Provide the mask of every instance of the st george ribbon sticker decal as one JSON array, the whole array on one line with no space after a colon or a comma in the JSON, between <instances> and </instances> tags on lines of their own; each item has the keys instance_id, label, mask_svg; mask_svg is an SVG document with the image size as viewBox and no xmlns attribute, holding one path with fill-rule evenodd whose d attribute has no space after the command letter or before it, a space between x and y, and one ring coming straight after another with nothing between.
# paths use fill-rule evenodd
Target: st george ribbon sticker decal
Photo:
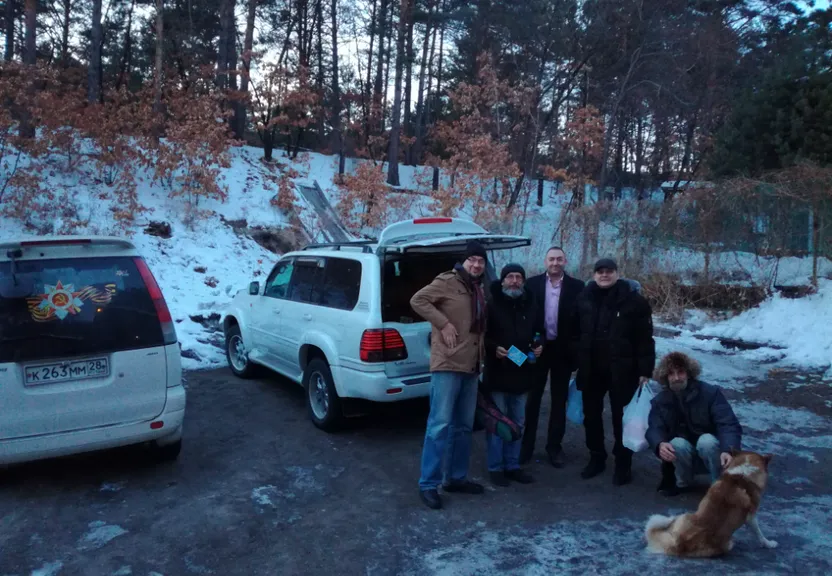
<instances>
[{"instance_id":1,"label":"st george ribbon sticker decal","mask_svg":"<svg viewBox=\"0 0 832 576\"><path fill-rule=\"evenodd\" d=\"M93 286L87 286L76 292L73 284L64 284L59 280L56 285L44 285L44 293L28 299L28 307L33 319L37 322L45 322L57 319L63 320L69 316L79 315L84 309L85 302L88 300L96 304L106 305L111 301L116 289L115 284L106 284L102 290Z\"/></svg>"}]
</instances>

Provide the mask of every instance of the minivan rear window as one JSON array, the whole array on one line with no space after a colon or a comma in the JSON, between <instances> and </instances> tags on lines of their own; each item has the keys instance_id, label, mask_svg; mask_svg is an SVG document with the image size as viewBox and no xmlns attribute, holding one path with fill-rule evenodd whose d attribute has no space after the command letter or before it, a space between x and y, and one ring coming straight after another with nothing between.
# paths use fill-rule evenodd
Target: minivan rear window
<instances>
[{"instance_id":1,"label":"minivan rear window","mask_svg":"<svg viewBox=\"0 0 832 576\"><path fill-rule=\"evenodd\" d=\"M164 336L155 306L133 259L128 257L105 257L44 260L18 260L15 264L15 276L33 288L27 297L0 297L0 363L35 361L45 359L71 357L163 346ZM12 273L11 262L0 262L0 280L8 280Z\"/></svg>"}]
</instances>

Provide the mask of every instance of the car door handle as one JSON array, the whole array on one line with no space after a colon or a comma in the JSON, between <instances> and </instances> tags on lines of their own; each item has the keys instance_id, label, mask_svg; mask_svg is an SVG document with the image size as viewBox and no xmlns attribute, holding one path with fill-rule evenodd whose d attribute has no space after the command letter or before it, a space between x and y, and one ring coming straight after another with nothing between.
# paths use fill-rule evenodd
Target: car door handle
<instances>
[{"instance_id":1,"label":"car door handle","mask_svg":"<svg viewBox=\"0 0 832 576\"><path fill-rule=\"evenodd\" d=\"M312 315L307 313L303 315L303 319L307 321L311 321L312 319Z\"/></svg>"}]
</instances>

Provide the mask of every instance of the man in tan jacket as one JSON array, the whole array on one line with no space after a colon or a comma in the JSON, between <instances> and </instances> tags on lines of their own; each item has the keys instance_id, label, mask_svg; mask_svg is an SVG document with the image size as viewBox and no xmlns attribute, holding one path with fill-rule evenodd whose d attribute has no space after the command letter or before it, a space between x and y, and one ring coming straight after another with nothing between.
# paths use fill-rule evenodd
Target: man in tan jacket
<instances>
[{"instance_id":1,"label":"man in tan jacket","mask_svg":"<svg viewBox=\"0 0 832 576\"><path fill-rule=\"evenodd\" d=\"M487 314L482 279L486 264L486 251L479 242L469 242L462 263L456 265L453 271L442 273L412 297L411 305L415 312L432 324L431 347L431 372L430 413L428 420L421 461L420 494L422 500L429 508L438 509L443 506L437 489L442 481L444 491L471 494L483 494L483 486L467 480L474 417L481 366L484 360L484 340ZM443 467L443 458L447 452L448 458Z\"/></svg>"}]
</instances>

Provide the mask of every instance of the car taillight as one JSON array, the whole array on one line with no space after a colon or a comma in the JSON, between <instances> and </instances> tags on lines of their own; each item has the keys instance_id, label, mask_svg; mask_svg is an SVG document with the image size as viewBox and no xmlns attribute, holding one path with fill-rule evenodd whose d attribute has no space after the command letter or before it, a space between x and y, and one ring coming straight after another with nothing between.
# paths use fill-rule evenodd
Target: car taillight
<instances>
[{"instance_id":1,"label":"car taillight","mask_svg":"<svg viewBox=\"0 0 832 576\"><path fill-rule=\"evenodd\" d=\"M157 312L158 318L162 328L165 345L175 344L177 340L175 329L170 312L160 289L155 279L143 258L136 257L134 262L147 289L150 295Z\"/></svg>"},{"instance_id":2,"label":"car taillight","mask_svg":"<svg viewBox=\"0 0 832 576\"><path fill-rule=\"evenodd\" d=\"M363 331L360 346L360 360L366 362L384 362L402 360L407 358L407 350L404 342L399 332L394 329L372 329Z\"/></svg>"},{"instance_id":3,"label":"car taillight","mask_svg":"<svg viewBox=\"0 0 832 576\"><path fill-rule=\"evenodd\" d=\"M454 219L447 217L425 217L413 219L413 224L431 224L448 223L452 223Z\"/></svg>"}]
</instances>

